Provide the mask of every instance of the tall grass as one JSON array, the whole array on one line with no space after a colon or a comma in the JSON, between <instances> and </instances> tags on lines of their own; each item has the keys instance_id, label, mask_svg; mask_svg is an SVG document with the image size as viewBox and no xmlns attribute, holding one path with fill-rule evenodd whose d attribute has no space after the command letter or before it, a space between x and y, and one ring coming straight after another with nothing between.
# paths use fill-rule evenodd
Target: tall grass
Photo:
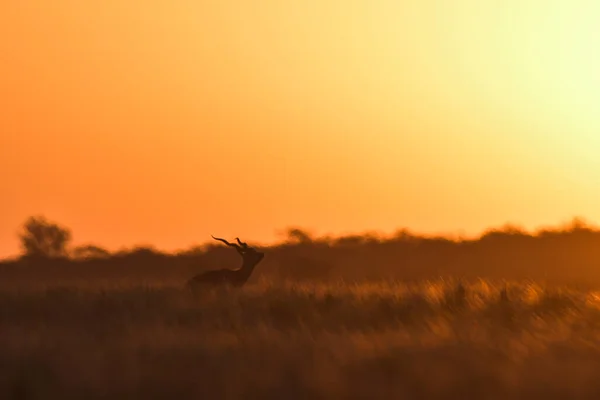
<instances>
[{"instance_id":1,"label":"tall grass","mask_svg":"<svg viewBox=\"0 0 600 400\"><path fill-rule=\"evenodd\" d=\"M456 296L456 283L441 280L410 285L399 283L331 284L300 284L263 281L238 290L208 290L197 298L178 285L87 284L64 286L4 288L0 292L0 398L31 399L177 398L218 399L424 398L481 399L532 398L600 398L600 296L594 292L572 291L522 283L508 285L509 301L499 299L504 284L478 280L467 284L464 299Z\"/></svg>"}]
</instances>

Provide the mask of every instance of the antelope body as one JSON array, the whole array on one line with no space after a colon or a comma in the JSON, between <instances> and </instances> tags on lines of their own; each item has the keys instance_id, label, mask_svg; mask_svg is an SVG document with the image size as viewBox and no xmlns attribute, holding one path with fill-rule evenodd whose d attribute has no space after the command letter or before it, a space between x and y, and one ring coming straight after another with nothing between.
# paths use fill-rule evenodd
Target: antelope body
<instances>
[{"instance_id":1,"label":"antelope body","mask_svg":"<svg viewBox=\"0 0 600 400\"><path fill-rule=\"evenodd\" d=\"M215 286L226 285L236 287L240 287L245 284L254 270L255 266L263 259L264 253L258 251L236 238L238 244L231 243L224 239L213 237L213 239L220 241L231 247L234 247L241 256L243 261L242 266L236 270L227 269L211 270L195 276L188 281L187 285L194 291L201 286Z\"/></svg>"}]
</instances>

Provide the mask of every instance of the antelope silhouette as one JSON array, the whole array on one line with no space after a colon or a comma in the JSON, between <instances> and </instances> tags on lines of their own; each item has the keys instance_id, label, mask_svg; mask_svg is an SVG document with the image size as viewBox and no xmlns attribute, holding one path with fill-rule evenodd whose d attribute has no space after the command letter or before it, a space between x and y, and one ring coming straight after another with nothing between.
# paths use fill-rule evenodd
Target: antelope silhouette
<instances>
[{"instance_id":1,"label":"antelope silhouette","mask_svg":"<svg viewBox=\"0 0 600 400\"><path fill-rule=\"evenodd\" d=\"M236 238L237 243L231 243L224 239L215 237L211 235L215 240L220 241L231 247L234 247L241 256L243 261L242 265L238 270L225 269L213 270L202 273L193 277L188 281L187 286L195 292L200 286L217 286L226 285L234 287L241 287L247 282L255 267L264 257L264 253L258 251L254 248L249 246L238 238Z\"/></svg>"}]
</instances>

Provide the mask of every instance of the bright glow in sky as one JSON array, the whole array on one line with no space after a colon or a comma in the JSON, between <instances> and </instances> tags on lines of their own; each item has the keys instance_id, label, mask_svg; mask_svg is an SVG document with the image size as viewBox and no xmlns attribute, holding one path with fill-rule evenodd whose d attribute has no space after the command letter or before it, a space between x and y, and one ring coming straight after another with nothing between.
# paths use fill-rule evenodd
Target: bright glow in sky
<instances>
[{"instance_id":1,"label":"bright glow in sky","mask_svg":"<svg viewBox=\"0 0 600 400\"><path fill-rule=\"evenodd\" d=\"M389 232L404 226L418 231L474 233L509 221L529 227L557 223L578 215L600 221L600 3L594 0L454 0L303 0L135 1L25 0L0 3L0 221L0 256L17 253L16 230L29 215L42 214L72 228L77 243L91 242L111 248L149 243L170 251L206 241L211 234L261 242L275 239L277 230L294 225L325 234L374 230Z\"/></svg>"}]
</instances>

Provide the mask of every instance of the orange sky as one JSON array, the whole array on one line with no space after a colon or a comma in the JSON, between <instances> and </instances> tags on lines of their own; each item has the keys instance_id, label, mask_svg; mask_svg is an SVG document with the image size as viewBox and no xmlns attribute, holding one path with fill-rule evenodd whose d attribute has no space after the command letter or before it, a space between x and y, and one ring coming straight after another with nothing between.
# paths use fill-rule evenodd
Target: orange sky
<instances>
[{"instance_id":1,"label":"orange sky","mask_svg":"<svg viewBox=\"0 0 600 400\"><path fill-rule=\"evenodd\" d=\"M210 234L260 241L273 240L278 230L292 225L305 227L321 234L377 230L388 233L402 226L425 232L463 232L469 234L510 221L530 227L561 222L577 214L600 222L600 4L596 1L511 0L507 1L447 0L260 0L162 0L27 0L0 2L0 257L19 252L15 232L29 215L42 214L71 228L77 243L92 242L112 249L147 243L169 251L206 241Z\"/></svg>"}]
</instances>

